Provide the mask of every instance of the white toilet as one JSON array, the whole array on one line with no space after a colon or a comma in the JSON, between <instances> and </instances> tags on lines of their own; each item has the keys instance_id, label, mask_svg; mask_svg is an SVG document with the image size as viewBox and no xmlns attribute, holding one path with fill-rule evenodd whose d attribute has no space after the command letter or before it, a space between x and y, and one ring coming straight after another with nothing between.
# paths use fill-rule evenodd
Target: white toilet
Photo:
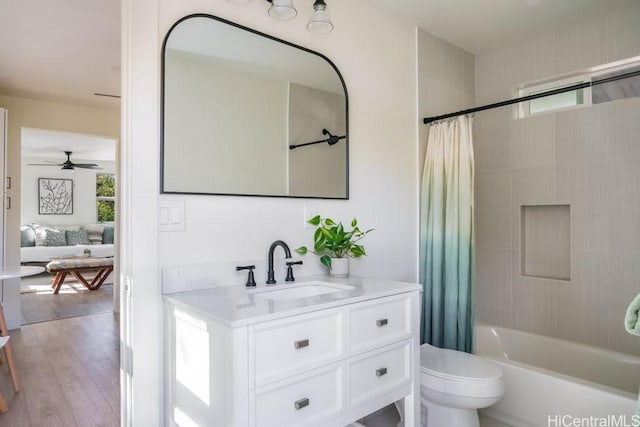
<instances>
[{"instance_id":1,"label":"white toilet","mask_svg":"<svg viewBox=\"0 0 640 427\"><path fill-rule=\"evenodd\" d=\"M438 348L424 343L420 349L421 379L421 412L422 426L435 427L479 427L479 422L477 409L490 406L498 402L504 394L505 386L501 369L495 364L478 356L459 351Z\"/></svg>"}]
</instances>

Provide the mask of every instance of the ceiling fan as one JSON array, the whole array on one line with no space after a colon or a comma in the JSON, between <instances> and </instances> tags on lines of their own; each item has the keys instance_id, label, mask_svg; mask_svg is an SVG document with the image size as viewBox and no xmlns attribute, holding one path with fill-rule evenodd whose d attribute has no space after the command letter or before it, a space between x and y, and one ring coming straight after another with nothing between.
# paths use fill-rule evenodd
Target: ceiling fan
<instances>
[{"instance_id":1,"label":"ceiling fan","mask_svg":"<svg viewBox=\"0 0 640 427\"><path fill-rule=\"evenodd\" d=\"M92 169L100 169L97 164L89 163L73 163L70 159L72 152L70 151L64 151L68 159L62 163L44 160L48 163L38 164L29 164L27 165L46 166L61 166L61 170L69 170L73 171L75 168Z\"/></svg>"}]
</instances>

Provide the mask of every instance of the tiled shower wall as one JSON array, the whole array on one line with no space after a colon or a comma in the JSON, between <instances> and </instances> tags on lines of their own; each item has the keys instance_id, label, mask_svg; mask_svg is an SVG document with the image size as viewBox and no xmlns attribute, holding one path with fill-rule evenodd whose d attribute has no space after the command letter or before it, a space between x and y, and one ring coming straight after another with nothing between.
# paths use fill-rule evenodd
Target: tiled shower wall
<instances>
[{"instance_id":1,"label":"tiled shower wall","mask_svg":"<svg viewBox=\"0 0 640 427\"><path fill-rule=\"evenodd\" d=\"M632 298L640 292L640 97L516 120L510 107L476 113L474 138L476 167L476 317L479 321L590 344L618 351L640 355L640 339L627 334L623 325L625 311ZM612 1L610 10L605 14L574 23L540 38L477 56L475 72L476 104L481 105L513 97L513 85L543 79L623 59L640 55L640 2L632 0ZM570 281L521 276L521 205L570 205Z\"/></svg>"},{"instance_id":2,"label":"tiled shower wall","mask_svg":"<svg viewBox=\"0 0 640 427\"><path fill-rule=\"evenodd\" d=\"M418 110L420 119L459 110L473 107L475 96L475 56L441 39L421 30L418 30L418 91L419 95ZM421 178L426 148L426 142L428 134L428 126L420 124L419 131L420 148L419 153L420 165L419 174Z\"/></svg>"}]
</instances>

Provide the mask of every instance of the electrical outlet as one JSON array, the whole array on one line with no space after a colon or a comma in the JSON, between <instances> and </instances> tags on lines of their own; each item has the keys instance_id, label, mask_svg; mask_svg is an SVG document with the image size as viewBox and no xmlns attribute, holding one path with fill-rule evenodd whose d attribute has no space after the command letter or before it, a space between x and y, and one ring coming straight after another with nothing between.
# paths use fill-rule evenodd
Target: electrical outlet
<instances>
[{"instance_id":1,"label":"electrical outlet","mask_svg":"<svg viewBox=\"0 0 640 427\"><path fill-rule=\"evenodd\" d=\"M318 213L317 205L313 204L305 204L304 207L304 228L314 228L314 226L308 223L309 220L318 214L317 211Z\"/></svg>"}]
</instances>

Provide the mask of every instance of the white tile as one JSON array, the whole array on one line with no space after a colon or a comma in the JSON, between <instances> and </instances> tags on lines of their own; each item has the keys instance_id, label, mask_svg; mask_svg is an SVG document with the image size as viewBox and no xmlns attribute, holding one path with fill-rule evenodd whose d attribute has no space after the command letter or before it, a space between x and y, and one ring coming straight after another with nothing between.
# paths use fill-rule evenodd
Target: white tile
<instances>
[{"instance_id":1,"label":"white tile","mask_svg":"<svg viewBox=\"0 0 640 427\"><path fill-rule=\"evenodd\" d=\"M469 94L475 98L475 56L467 52L464 52L464 85L463 89L465 93Z\"/></svg>"},{"instance_id":2,"label":"white tile","mask_svg":"<svg viewBox=\"0 0 640 427\"><path fill-rule=\"evenodd\" d=\"M476 254L477 258L477 269L475 289L475 319L481 322L508 327L512 325L511 309L512 301L511 283L512 279L512 251L508 249L500 249L477 247Z\"/></svg>"},{"instance_id":3,"label":"white tile","mask_svg":"<svg viewBox=\"0 0 640 427\"><path fill-rule=\"evenodd\" d=\"M418 43L419 73L427 76L437 81L442 81L443 46L443 41L435 36L422 30L418 30Z\"/></svg>"},{"instance_id":4,"label":"white tile","mask_svg":"<svg viewBox=\"0 0 640 427\"><path fill-rule=\"evenodd\" d=\"M640 277L640 257L620 256L610 256L610 283L602 287L606 288L615 287L615 292L608 292L609 307L602 317L607 326L608 348L613 350L631 354L640 355L640 339L627 333L623 326L623 320L628 307L631 302L640 292L640 286L638 283L638 277Z\"/></svg>"},{"instance_id":5,"label":"white tile","mask_svg":"<svg viewBox=\"0 0 640 427\"><path fill-rule=\"evenodd\" d=\"M477 171L500 169L507 169L512 167L510 162L511 156L511 150L513 142L511 135L513 123L509 109L497 109L480 112L475 115L474 124L474 155Z\"/></svg>"},{"instance_id":6,"label":"white tile","mask_svg":"<svg viewBox=\"0 0 640 427\"><path fill-rule=\"evenodd\" d=\"M512 316L514 328L534 333L550 336L557 336L557 311L558 307L557 294L559 287L569 286L568 282L526 277L520 275L520 251L514 251L512 271L513 275L512 290Z\"/></svg>"},{"instance_id":7,"label":"white tile","mask_svg":"<svg viewBox=\"0 0 640 427\"><path fill-rule=\"evenodd\" d=\"M468 98L466 94L462 90L452 87L448 85L444 84L442 87L442 107L446 113L464 110L473 106L473 104L468 104Z\"/></svg>"},{"instance_id":8,"label":"white tile","mask_svg":"<svg viewBox=\"0 0 640 427\"><path fill-rule=\"evenodd\" d=\"M610 190L611 200L609 208L611 231L611 247L614 254L640 255L640 193L639 189L640 177L640 158L611 162L612 181Z\"/></svg>"},{"instance_id":9,"label":"white tile","mask_svg":"<svg viewBox=\"0 0 640 427\"><path fill-rule=\"evenodd\" d=\"M558 294L558 331L556 337L602 347L607 347L607 329L604 321L607 310L610 288L610 272L607 253L587 252L585 253L577 253L574 259L574 276L571 283L569 293Z\"/></svg>"},{"instance_id":10,"label":"white tile","mask_svg":"<svg viewBox=\"0 0 640 427\"><path fill-rule=\"evenodd\" d=\"M595 21L581 22L574 25L566 26L556 32L555 54L556 70L557 74L563 74L576 72L584 69L602 64L604 62L603 57L604 48L603 43L604 37L604 28L601 20L593 20Z\"/></svg>"},{"instance_id":11,"label":"white tile","mask_svg":"<svg viewBox=\"0 0 640 427\"><path fill-rule=\"evenodd\" d=\"M442 90L443 85L435 79L430 78L425 75L421 75L419 79L419 99L418 106L420 118L438 115L445 112L442 100L443 99Z\"/></svg>"},{"instance_id":12,"label":"white tile","mask_svg":"<svg viewBox=\"0 0 640 427\"><path fill-rule=\"evenodd\" d=\"M512 168L535 168L551 166L555 165L555 139L556 135L555 126L555 114L545 114L542 115L515 120L513 125L513 129L510 151Z\"/></svg>"},{"instance_id":13,"label":"white tile","mask_svg":"<svg viewBox=\"0 0 640 427\"><path fill-rule=\"evenodd\" d=\"M443 57L442 80L445 84L462 92L464 92L465 84L465 76L464 67L465 51L458 47L444 41L443 46Z\"/></svg>"},{"instance_id":14,"label":"white tile","mask_svg":"<svg viewBox=\"0 0 640 427\"><path fill-rule=\"evenodd\" d=\"M475 217L476 245L481 246L507 249L511 248L511 194L511 172L507 170L477 172L475 180Z\"/></svg>"},{"instance_id":15,"label":"white tile","mask_svg":"<svg viewBox=\"0 0 640 427\"><path fill-rule=\"evenodd\" d=\"M555 169L551 167L546 168L522 169L512 171L512 219L511 223L512 231L512 248L520 248L520 234L521 230L520 219L522 205L550 204L554 204L556 200L555 193Z\"/></svg>"},{"instance_id":16,"label":"white tile","mask_svg":"<svg viewBox=\"0 0 640 427\"><path fill-rule=\"evenodd\" d=\"M606 39L611 41L607 47L612 52L612 56L611 60L617 60L640 55L640 9L637 2L625 1L616 2L614 10L609 14L606 29Z\"/></svg>"},{"instance_id":17,"label":"white tile","mask_svg":"<svg viewBox=\"0 0 640 427\"><path fill-rule=\"evenodd\" d=\"M599 122L604 127L604 131L608 137L606 146L609 159L622 159L632 157L640 157L640 145L638 142L638 135L640 135L640 97L634 97L607 103L606 107L610 113Z\"/></svg>"}]
</instances>

